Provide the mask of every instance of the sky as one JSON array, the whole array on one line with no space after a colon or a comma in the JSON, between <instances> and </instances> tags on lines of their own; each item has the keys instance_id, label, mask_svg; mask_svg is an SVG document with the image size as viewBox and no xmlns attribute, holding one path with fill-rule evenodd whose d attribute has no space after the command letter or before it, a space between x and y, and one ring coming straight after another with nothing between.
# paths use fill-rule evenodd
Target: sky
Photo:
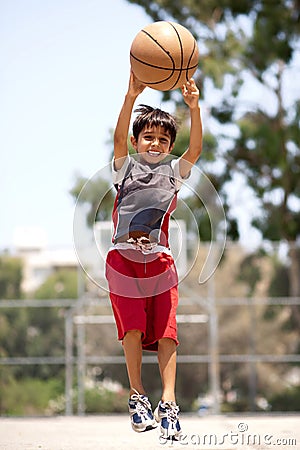
<instances>
[{"instance_id":1,"label":"sky","mask_svg":"<svg viewBox=\"0 0 300 450\"><path fill-rule=\"evenodd\" d=\"M0 0L0 202L2 218L0 228L0 249L13 248L16 228L40 228L46 231L48 247L72 245L73 239L72 234L74 203L69 191L74 185L77 173L88 178L108 163L112 150L107 144L109 130L113 129L127 88L130 68L129 53L132 40L142 27L151 22L142 9L123 0L115 0L104 2L97 0ZM158 92L147 88L139 98L141 103L156 104L160 101Z\"/></svg>"}]
</instances>

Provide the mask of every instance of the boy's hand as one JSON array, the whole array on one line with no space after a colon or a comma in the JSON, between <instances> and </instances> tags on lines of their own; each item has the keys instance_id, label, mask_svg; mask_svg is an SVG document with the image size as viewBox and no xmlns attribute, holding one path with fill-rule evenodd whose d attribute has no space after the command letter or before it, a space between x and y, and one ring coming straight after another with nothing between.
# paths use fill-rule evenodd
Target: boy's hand
<instances>
[{"instance_id":1,"label":"boy's hand","mask_svg":"<svg viewBox=\"0 0 300 450\"><path fill-rule=\"evenodd\" d=\"M130 76L128 89L128 93L134 96L138 96L146 87L146 85L139 81L136 77L132 70L131 69Z\"/></svg>"},{"instance_id":2,"label":"boy's hand","mask_svg":"<svg viewBox=\"0 0 300 450\"><path fill-rule=\"evenodd\" d=\"M186 104L192 109L198 106L199 98L199 91L197 87L193 78L191 78L188 82L181 87L183 98Z\"/></svg>"}]
</instances>

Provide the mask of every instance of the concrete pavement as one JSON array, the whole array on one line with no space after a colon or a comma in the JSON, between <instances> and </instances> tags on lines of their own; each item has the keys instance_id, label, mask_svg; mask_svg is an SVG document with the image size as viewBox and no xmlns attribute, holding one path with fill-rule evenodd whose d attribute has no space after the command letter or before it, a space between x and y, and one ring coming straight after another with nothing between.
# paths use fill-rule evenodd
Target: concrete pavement
<instances>
[{"instance_id":1,"label":"concrete pavement","mask_svg":"<svg viewBox=\"0 0 300 450\"><path fill-rule=\"evenodd\" d=\"M175 444L166 442L160 438L158 429L144 433L138 433L132 432L128 415L107 415L78 417L22 418L0 418L0 450L118 450L122 449L135 450L152 450L167 448L225 450L273 449L300 450L300 415L254 415L250 416L236 415L226 415L202 417L181 413L181 424L183 431L182 440Z\"/></svg>"}]
</instances>

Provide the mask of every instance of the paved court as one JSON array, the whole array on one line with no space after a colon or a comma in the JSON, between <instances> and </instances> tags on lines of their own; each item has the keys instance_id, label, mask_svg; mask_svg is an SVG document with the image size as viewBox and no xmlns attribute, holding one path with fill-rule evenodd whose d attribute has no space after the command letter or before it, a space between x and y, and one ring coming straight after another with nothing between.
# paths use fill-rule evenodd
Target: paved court
<instances>
[{"instance_id":1,"label":"paved court","mask_svg":"<svg viewBox=\"0 0 300 450\"><path fill-rule=\"evenodd\" d=\"M245 450L254 449L276 449L300 450L300 415L263 415L245 416L241 415L223 416L211 416L201 417L182 414L181 419L183 434L182 441L175 444L168 443L160 439L158 430L139 434L132 431L127 415L109 415L77 417L29 418L0 418L0 450L118 450L122 449L135 450L144 450L170 448L193 449Z\"/></svg>"}]
</instances>

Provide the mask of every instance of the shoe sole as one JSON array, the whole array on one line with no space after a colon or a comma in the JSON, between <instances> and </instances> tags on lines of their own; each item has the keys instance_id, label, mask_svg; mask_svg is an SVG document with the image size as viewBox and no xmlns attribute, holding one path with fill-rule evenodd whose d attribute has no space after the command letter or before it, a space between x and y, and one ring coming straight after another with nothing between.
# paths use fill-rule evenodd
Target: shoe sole
<instances>
[{"instance_id":1,"label":"shoe sole","mask_svg":"<svg viewBox=\"0 0 300 450\"><path fill-rule=\"evenodd\" d=\"M150 431L157 428L157 424L155 423L151 424L153 425L148 425L144 428L143 429L135 428L135 427L132 423L131 426L132 424L132 429L136 432L140 433L148 431Z\"/></svg>"}]
</instances>

